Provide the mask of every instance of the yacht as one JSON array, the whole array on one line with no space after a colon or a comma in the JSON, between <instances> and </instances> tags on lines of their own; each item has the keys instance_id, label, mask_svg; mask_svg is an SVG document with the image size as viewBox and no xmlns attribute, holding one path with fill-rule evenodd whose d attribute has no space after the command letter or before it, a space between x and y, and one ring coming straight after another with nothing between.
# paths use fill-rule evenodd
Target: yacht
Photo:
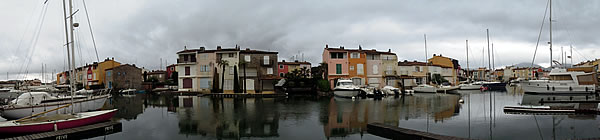
<instances>
[{"instance_id":1,"label":"yacht","mask_svg":"<svg viewBox=\"0 0 600 140\"><path fill-rule=\"evenodd\" d=\"M15 99L9 102L8 105L1 106L0 109L1 116L6 119L17 119L29 116L35 114L44 112L48 110L54 109L67 104L72 104L71 108L66 108L49 112L53 114L68 112L72 109L75 113L79 112L83 112L101 109L104 105L106 100L110 97L110 94L94 95L55 96L52 95L46 92L26 92L21 94ZM73 103L71 103L71 99L73 99Z\"/></svg>"},{"instance_id":2,"label":"yacht","mask_svg":"<svg viewBox=\"0 0 600 140\"><path fill-rule=\"evenodd\" d=\"M482 86L482 82L472 82L474 83L470 83L460 84L459 87L460 90L480 90Z\"/></svg>"},{"instance_id":3,"label":"yacht","mask_svg":"<svg viewBox=\"0 0 600 140\"><path fill-rule=\"evenodd\" d=\"M340 97L347 97L349 98L357 96L362 91L361 88L353 84L352 80L338 80L336 87L334 89L334 95Z\"/></svg>"},{"instance_id":4,"label":"yacht","mask_svg":"<svg viewBox=\"0 0 600 140\"><path fill-rule=\"evenodd\" d=\"M422 85L418 85L418 86L413 88L414 92L427 93L435 93L437 92L437 88L434 86L429 85L425 84L420 84Z\"/></svg>"},{"instance_id":5,"label":"yacht","mask_svg":"<svg viewBox=\"0 0 600 140\"><path fill-rule=\"evenodd\" d=\"M525 80L520 82L520 84L525 93L555 94L587 94L595 92L595 88L596 80L592 73L569 71L565 69L553 69L549 74L549 79L545 80Z\"/></svg>"},{"instance_id":6,"label":"yacht","mask_svg":"<svg viewBox=\"0 0 600 140\"><path fill-rule=\"evenodd\" d=\"M399 88L397 88L390 86L385 86L381 89L382 91L382 92L388 95L393 95L398 94L400 93Z\"/></svg>"}]
</instances>

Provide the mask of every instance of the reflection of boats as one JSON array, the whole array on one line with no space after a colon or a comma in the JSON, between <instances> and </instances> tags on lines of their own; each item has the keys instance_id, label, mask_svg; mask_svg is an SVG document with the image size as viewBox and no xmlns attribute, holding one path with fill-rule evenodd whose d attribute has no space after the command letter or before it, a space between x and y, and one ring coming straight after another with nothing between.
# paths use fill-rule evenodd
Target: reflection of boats
<instances>
[{"instance_id":1,"label":"reflection of boats","mask_svg":"<svg viewBox=\"0 0 600 140\"><path fill-rule=\"evenodd\" d=\"M482 86L482 82L472 82L474 83L470 83L460 84L459 86L461 91L462 90L480 90Z\"/></svg>"},{"instance_id":2,"label":"reflection of boats","mask_svg":"<svg viewBox=\"0 0 600 140\"><path fill-rule=\"evenodd\" d=\"M595 85L596 81L592 73L588 73L580 72L569 71L569 72L564 69L554 69L549 73L550 80L530 80L522 81L520 85L523 89L525 93L538 93L561 94L587 94L595 92Z\"/></svg>"},{"instance_id":3,"label":"reflection of boats","mask_svg":"<svg viewBox=\"0 0 600 140\"><path fill-rule=\"evenodd\" d=\"M0 123L0 133L7 134L12 134L35 133L53 131L57 130L77 127L92 124L109 120L115 114L117 110L113 109L114 110L107 110L99 111L87 112L72 114L58 114L45 116L32 119L28 119L8 121Z\"/></svg>"},{"instance_id":4,"label":"reflection of boats","mask_svg":"<svg viewBox=\"0 0 600 140\"><path fill-rule=\"evenodd\" d=\"M413 88L414 92L427 93L435 93L437 92L437 88L433 86L425 84L420 84L422 85L418 85L418 86Z\"/></svg>"},{"instance_id":5,"label":"reflection of boats","mask_svg":"<svg viewBox=\"0 0 600 140\"><path fill-rule=\"evenodd\" d=\"M46 92L27 92L20 95L15 99L9 102L9 104L1 107L2 111L1 116L7 119L16 119L21 118L53 109L66 104L71 104L71 96L53 96ZM75 112L82 112L101 109L106 101L110 96L109 94L105 94L101 95L87 96L81 95L77 95L73 96L73 107ZM57 112L65 112L71 109L62 109Z\"/></svg>"},{"instance_id":6,"label":"reflection of boats","mask_svg":"<svg viewBox=\"0 0 600 140\"><path fill-rule=\"evenodd\" d=\"M334 95L340 97L353 97L358 95L361 91L361 89L357 86L352 84L354 83L350 80L339 80L337 83L336 87L334 89Z\"/></svg>"}]
</instances>

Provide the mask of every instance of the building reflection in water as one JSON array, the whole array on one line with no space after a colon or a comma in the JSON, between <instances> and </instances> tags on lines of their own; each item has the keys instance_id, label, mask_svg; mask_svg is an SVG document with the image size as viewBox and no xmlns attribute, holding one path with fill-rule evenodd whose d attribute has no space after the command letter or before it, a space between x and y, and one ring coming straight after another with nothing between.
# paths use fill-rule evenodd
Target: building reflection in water
<instances>
[{"instance_id":1,"label":"building reflection in water","mask_svg":"<svg viewBox=\"0 0 600 140\"><path fill-rule=\"evenodd\" d=\"M200 135L218 138L232 138L255 137L278 137L279 115L277 109L275 109L275 99L252 99L233 99L229 98L223 99L197 97L195 96L179 96L177 99L177 106L176 111L179 121L180 133L188 135Z\"/></svg>"},{"instance_id":2,"label":"building reflection in water","mask_svg":"<svg viewBox=\"0 0 600 140\"><path fill-rule=\"evenodd\" d=\"M137 96L133 95L135 96L125 96L113 97L108 100L105 104L104 109L118 109L118 111L113 118L115 119L119 119L132 120L137 119L137 116L143 113L145 108L143 96Z\"/></svg>"},{"instance_id":3,"label":"building reflection in water","mask_svg":"<svg viewBox=\"0 0 600 140\"><path fill-rule=\"evenodd\" d=\"M343 98L331 98L328 106L327 119L328 119L324 125L324 132L326 137L344 137L351 134L361 133L360 134L366 133L366 128L367 124L376 122L399 127L399 120L420 119L431 119L435 123L443 123L444 120L452 117L458 115L460 109L460 105L458 102L461 96L446 94L416 94L418 95L399 98L395 98L391 97L385 98L379 101L371 101L359 99L354 100Z\"/></svg>"}]
</instances>

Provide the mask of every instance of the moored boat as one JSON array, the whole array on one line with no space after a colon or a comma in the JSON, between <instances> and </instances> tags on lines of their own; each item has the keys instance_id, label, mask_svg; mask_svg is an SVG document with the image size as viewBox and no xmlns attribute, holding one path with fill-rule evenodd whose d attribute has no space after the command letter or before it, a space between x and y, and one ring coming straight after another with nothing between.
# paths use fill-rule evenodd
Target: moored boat
<instances>
[{"instance_id":1,"label":"moored boat","mask_svg":"<svg viewBox=\"0 0 600 140\"><path fill-rule=\"evenodd\" d=\"M589 94L594 93L596 88L595 86L596 82L593 73L589 73L572 71L568 71L565 69L553 69L549 74L550 79L546 80L525 80L520 82L520 84L525 93L552 94Z\"/></svg>"},{"instance_id":2,"label":"moored boat","mask_svg":"<svg viewBox=\"0 0 600 140\"><path fill-rule=\"evenodd\" d=\"M0 107L1 117L8 119L18 119L49 110L54 109L67 104L71 104L71 96L53 96L46 92L27 92L20 95L15 99L9 102L9 104L4 106ZM73 111L77 112L81 112L97 110L101 109L104 106L105 102L110 96L109 94L105 94L101 95L87 96L81 95L77 95L73 96ZM62 112L66 112L72 110L64 108L49 113L57 114Z\"/></svg>"},{"instance_id":3,"label":"moored boat","mask_svg":"<svg viewBox=\"0 0 600 140\"><path fill-rule=\"evenodd\" d=\"M413 88L414 92L425 93L435 93L437 92L437 88L434 86L423 84L419 85L418 86Z\"/></svg>"},{"instance_id":4,"label":"moored boat","mask_svg":"<svg viewBox=\"0 0 600 140\"><path fill-rule=\"evenodd\" d=\"M338 80L337 84L333 91L335 96L342 97L346 97L350 98L353 97L358 96L361 91L362 91L358 86L354 85L352 81L350 80Z\"/></svg>"},{"instance_id":5,"label":"moored boat","mask_svg":"<svg viewBox=\"0 0 600 140\"><path fill-rule=\"evenodd\" d=\"M480 90L482 86L482 82L472 82L474 83L470 83L460 84L459 87L460 90Z\"/></svg>"},{"instance_id":6,"label":"moored boat","mask_svg":"<svg viewBox=\"0 0 600 140\"><path fill-rule=\"evenodd\" d=\"M46 132L77 127L107 121L111 119L117 111L117 109L110 110L105 110L99 111L85 112L73 114L56 114L39 117L31 119L15 120L10 121L0 122L0 134L18 134L35 133Z\"/></svg>"}]
</instances>

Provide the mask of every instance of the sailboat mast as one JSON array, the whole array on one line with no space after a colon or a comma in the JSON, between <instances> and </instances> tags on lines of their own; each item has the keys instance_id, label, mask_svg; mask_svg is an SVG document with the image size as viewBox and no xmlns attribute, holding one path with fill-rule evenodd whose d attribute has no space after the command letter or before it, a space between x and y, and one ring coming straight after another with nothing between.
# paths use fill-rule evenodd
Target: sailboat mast
<instances>
[{"instance_id":1,"label":"sailboat mast","mask_svg":"<svg viewBox=\"0 0 600 140\"><path fill-rule=\"evenodd\" d=\"M495 55L494 55L495 53L494 49L494 45L492 42L491 46L492 46L491 50L492 54L491 53L492 63L492 70L495 70Z\"/></svg>"},{"instance_id":2,"label":"sailboat mast","mask_svg":"<svg viewBox=\"0 0 600 140\"><path fill-rule=\"evenodd\" d=\"M492 69L491 68L491 63L490 54L490 50L489 35L489 29L486 29L487 42L488 54L488 68Z\"/></svg>"},{"instance_id":3,"label":"sailboat mast","mask_svg":"<svg viewBox=\"0 0 600 140\"><path fill-rule=\"evenodd\" d=\"M425 81L426 85L428 83L427 80L429 76L428 67L429 69L428 64L428 59L427 44L427 37L425 33L424 36L424 42L426 58L425 60L426 66L424 69L426 69L425 73L426 73Z\"/></svg>"},{"instance_id":4,"label":"sailboat mast","mask_svg":"<svg viewBox=\"0 0 600 140\"><path fill-rule=\"evenodd\" d=\"M549 40L550 48L550 68L554 67L553 66L552 53L553 40L552 42L552 0L549 0L549 32L550 40L549 38L550 42Z\"/></svg>"},{"instance_id":5,"label":"sailboat mast","mask_svg":"<svg viewBox=\"0 0 600 140\"><path fill-rule=\"evenodd\" d=\"M570 58L571 68L573 65L573 54L572 51L573 53L573 48L571 44L570 47Z\"/></svg>"},{"instance_id":6,"label":"sailboat mast","mask_svg":"<svg viewBox=\"0 0 600 140\"><path fill-rule=\"evenodd\" d=\"M70 40L72 41L71 44L71 60L72 70L73 72L70 77L71 79L71 83L70 81L71 87L71 103L73 103L73 97L75 93L75 88L76 88L74 83L75 81L75 75L76 67L75 58L74 51L75 53L74 46L74 38L73 34L74 30L73 16L73 4L72 0L69 0L69 11L70 19L69 17L70 23ZM74 113L74 107L71 107L71 113Z\"/></svg>"},{"instance_id":7,"label":"sailboat mast","mask_svg":"<svg viewBox=\"0 0 600 140\"><path fill-rule=\"evenodd\" d=\"M469 57L468 51L469 53L468 48L468 40L466 40L466 56L467 66L466 71L467 69L466 73L467 77L467 81L469 81L469 78L468 80L469 76L469 59L468 55Z\"/></svg>"}]
</instances>

